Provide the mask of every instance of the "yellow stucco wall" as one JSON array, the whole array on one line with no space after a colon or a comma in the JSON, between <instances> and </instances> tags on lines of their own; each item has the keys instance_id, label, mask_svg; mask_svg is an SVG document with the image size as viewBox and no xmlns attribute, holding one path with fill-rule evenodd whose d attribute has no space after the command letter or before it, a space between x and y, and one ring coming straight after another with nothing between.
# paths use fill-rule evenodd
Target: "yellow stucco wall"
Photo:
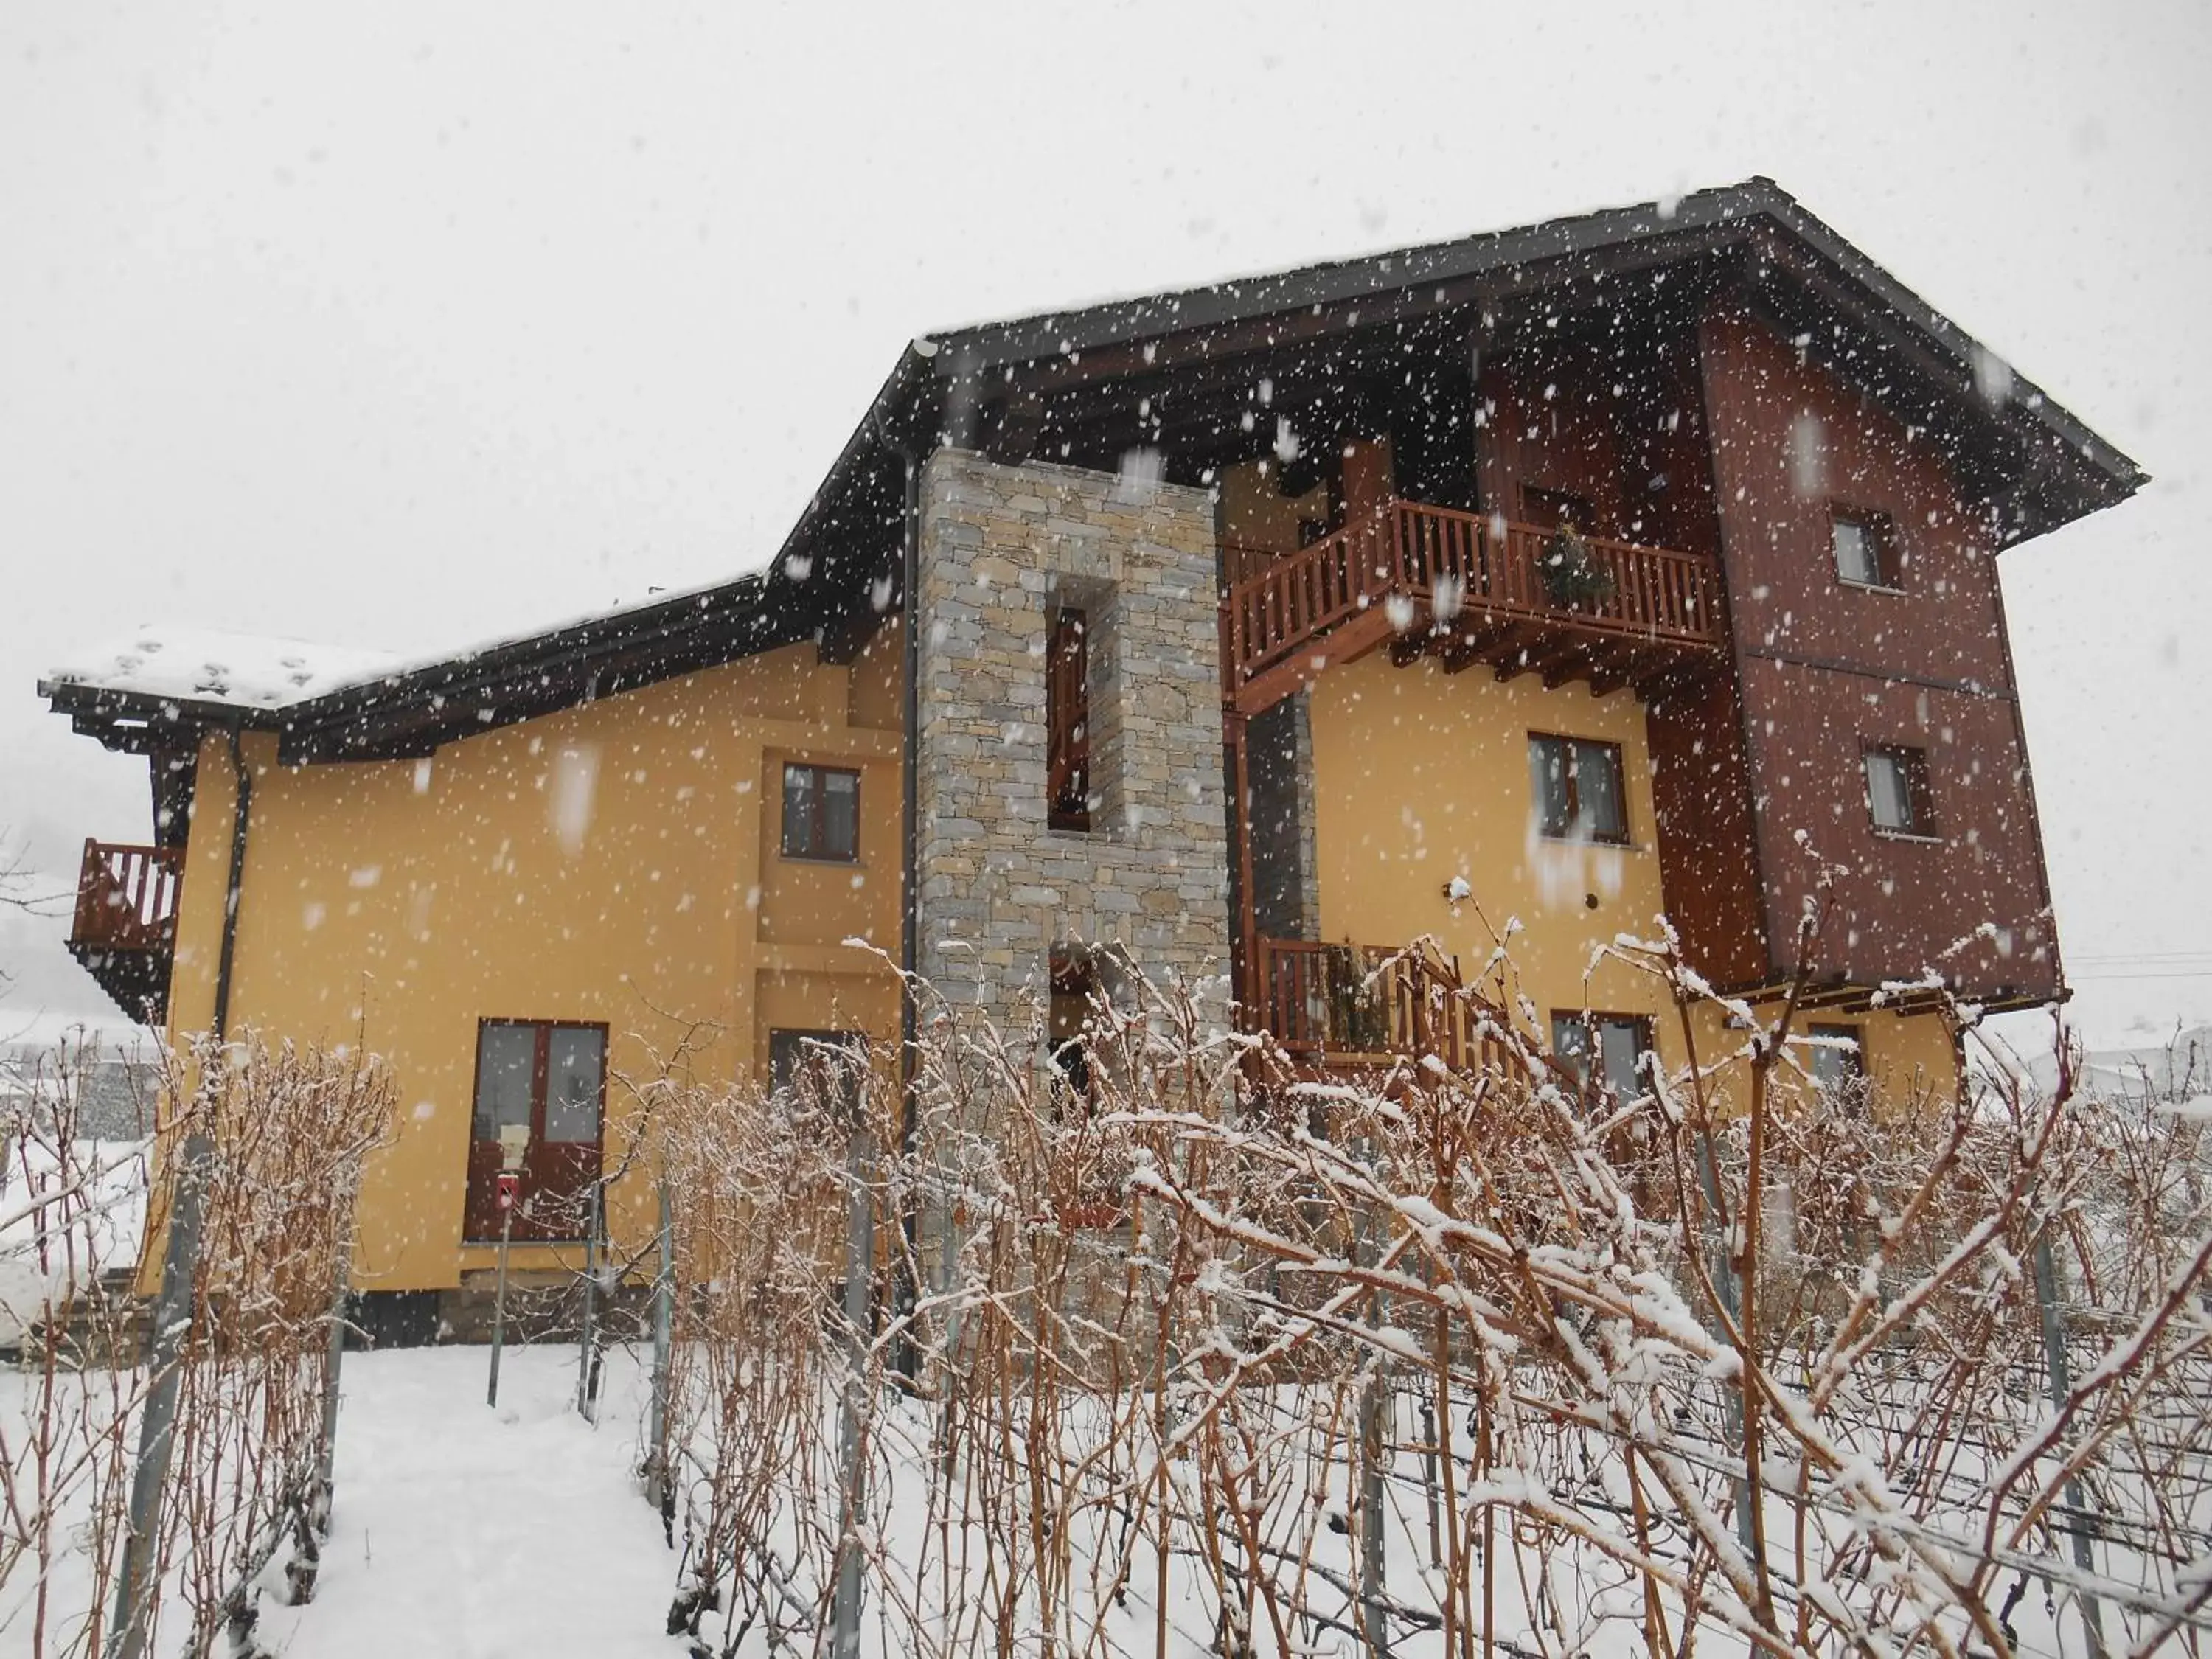
<instances>
[{"instance_id":1,"label":"yellow stucco wall","mask_svg":"<svg viewBox=\"0 0 2212 1659\"><path fill-rule=\"evenodd\" d=\"M1889 1109L1955 1102L1960 1082L1959 1057L1949 1030L1939 1017L1925 1012L1905 1017L1881 1012L1835 1013L1815 1010L1801 1012L1790 1028L1793 1038L1809 1037L1816 1028L1850 1028L1859 1042L1863 1065L1878 1105ZM1699 1066L1719 1068L1711 1083L1718 1098L1735 1109L1748 1098L1747 1066L1741 1058L1745 1034L1730 1029L1717 1007L1706 1003L1691 1010ZM1667 1016L1670 1041L1662 1044L1662 1053L1671 1060L1684 1053L1679 1015ZM1776 1073L1778 1089L1802 1096L1805 1084L1798 1071L1787 1064ZM1790 1052L1796 1066L1809 1073L1813 1063L1811 1047L1796 1043ZM1770 1021L1779 1012L1778 1006L1771 1001L1760 1005L1757 1012Z\"/></svg>"},{"instance_id":2,"label":"yellow stucco wall","mask_svg":"<svg viewBox=\"0 0 2212 1659\"><path fill-rule=\"evenodd\" d=\"M1320 676L1311 695L1321 938L1328 941L1395 946L1430 934L1470 977L1489 963L1499 933L1515 921L1509 991L1530 999L1546 1038L1553 1013L1585 1009L1649 1018L1662 1062L1678 1068L1689 1055L1678 1017L1660 981L1627 963L1597 953L1620 935L1656 939L1665 902L1657 851L1644 706L1627 690L1595 698L1584 684L1547 690L1534 674L1500 683L1486 666L1450 676L1429 657L1401 669L1381 651ZM1567 843L1543 839L1535 830L1527 741L1531 732L1601 740L1621 747L1630 840L1626 847ZM1938 1018L1874 1013L1836 1019L1859 1027L1869 1073L1891 1100L1932 1087L1948 1097L1957 1085L1951 1039ZM1698 1060L1708 1066L1741 1046L1715 1011L1696 1013ZM1469 900L1455 904L1443 890L1455 875L1473 889ZM1741 1078L1722 1077L1720 1089L1733 1094Z\"/></svg>"},{"instance_id":3,"label":"yellow stucco wall","mask_svg":"<svg viewBox=\"0 0 2212 1659\"><path fill-rule=\"evenodd\" d=\"M604 1022L609 1028L606 1158L620 1159L633 1107L623 1080L647 1079L696 1022L710 1027L690 1071L705 1082L764 1076L772 1027L866 1029L882 1054L896 1047L899 1001L890 970L848 937L898 950L901 876L898 633L886 629L851 667L819 664L813 645L798 645L460 741L422 761L279 767L272 738L246 738L254 788L232 994L232 1030L327 1045L359 1042L393 1067L401 1098L394 1139L368 1170L356 1281L363 1289L444 1288L491 1261L493 1248L460 1243L478 1023L482 1018ZM183 889L171 1007L173 1036L205 1029L211 1018L234 791L226 744L204 744ZM859 864L799 863L779 855L780 770L785 760L830 762L861 771ZM629 1177L610 1194L609 1224L617 1242L649 1235L653 1198L645 1180ZM575 1252L517 1246L517 1267L551 1266Z\"/></svg>"},{"instance_id":4,"label":"yellow stucco wall","mask_svg":"<svg viewBox=\"0 0 2212 1659\"><path fill-rule=\"evenodd\" d=\"M896 1042L899 1004L890 969L849 936L896 951L900 909L900 690L896 629L884 629L851 667L821 665L812 645L795 646L446 745L429 760L283 768L270 737L246 740L256 784L232 998L233 1030L325 1045L361 1043L391 1064L400 1087L399 1121L368 1172L356 1282L368 1290L444 1288L491 1261L492 1249L460 1240L478 1023L483 1018L604 1022L610 1029L607 1158L620 1159L631 1105L623 1079L645 1079L696 1024L692 1074L709 1083L766 1076L769 1031L780 1027L865 1029L885 1054ZM1485 668L1449 677L1431 659L1399 670L1381 653L1322 675L1311 692L1322 938L1384 945L1431 934L1472 974L1490 957L1494 927L1516 919L1514 985L1540 1012L1588 1008L1649 1016L1670 1066L1686 1051L1656 981L1594 951L1621 933L1649 937L1663 905L1641 705L1626 691L1595 699L1581 685L1547 690L1531 675L1501 684ZM204 1029L211 1018L234 794L228 746L212 738L202 749L170 1006L173 1036ZM1624 753L1632 844L1619 848L1549 843L1533 831L1526 737L1532 730L1613 741ZM780 856L776 806L787 759L856 766L862 774L859 864L811 864ZM1955 1086L1950 1040L1935 1018L1858 1016L1869 1067L1889 1097ZM634 1176L611 1194L610 1224L618 1242L640 1243L651 1228L651 1189ZM1708 1063L1735 1045L1717 1017L1700 1012L1697 1042ZM552 1267L574 1252L517 1246L518 1267ZM1442 890L1455 875L1469 882L1473 900L1455 906Z\"/></svg>"}]
</instances>

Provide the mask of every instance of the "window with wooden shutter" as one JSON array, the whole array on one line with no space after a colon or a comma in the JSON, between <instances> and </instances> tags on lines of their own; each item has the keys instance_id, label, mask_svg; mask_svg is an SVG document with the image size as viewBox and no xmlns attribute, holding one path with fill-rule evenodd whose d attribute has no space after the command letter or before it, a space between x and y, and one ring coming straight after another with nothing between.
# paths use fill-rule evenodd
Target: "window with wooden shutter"
<instances>
[{"instance_id":1,"label":"window with wooden shutter","mask_svg":"<svg viewBox=\"0 0 2212 1659\"><path fill-rule=\"evenodd\" d=\"M1059 606L1049 612L1047 661L1047 743L1048 826L1054 830L1087 832L1091 827L1086 617L1084 610Z\"/></svg>"}]
</instances>

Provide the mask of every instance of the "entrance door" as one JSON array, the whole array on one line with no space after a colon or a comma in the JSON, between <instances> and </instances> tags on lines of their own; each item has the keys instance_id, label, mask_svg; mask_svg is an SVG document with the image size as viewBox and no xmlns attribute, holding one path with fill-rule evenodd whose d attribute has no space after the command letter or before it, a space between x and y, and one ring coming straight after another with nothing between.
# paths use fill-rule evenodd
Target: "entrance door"
<instances>
[{"instance_id":1,"label":"entrance door","mask_svg":"<svg viewBox=\"0 0 2212 1659\"><path fill-rule=\"evenodd\" d=\"M576 1240L586 1236L592 1191L601 1175L605 1027L573 1023L486 1020L480 1026L464 1234L471 1240L497 1239L501 1230L495 1189L502 1157L501 1129L526 1127L529 1136L522 1163L512 1236L517 1241Z\"/></svg>"}]
</instances>

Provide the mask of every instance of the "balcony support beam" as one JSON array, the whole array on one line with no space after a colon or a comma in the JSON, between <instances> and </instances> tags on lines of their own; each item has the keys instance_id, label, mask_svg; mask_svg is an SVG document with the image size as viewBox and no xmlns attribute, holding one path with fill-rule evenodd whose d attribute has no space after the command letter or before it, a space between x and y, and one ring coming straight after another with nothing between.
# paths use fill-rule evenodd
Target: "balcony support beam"
<instances>
[{"instance_id":1,"label":"balcony support beam","mask_svg":"<svg viewBox=\"0 0 2212 1659\"><path fill-rule=\"evenodd\" d=\"M1593 677L1599 663L1609 654L1605 645L1591 641L1572 641L1553 650L1543 659L1539 671L1543 686L1548 690L1556 690L1577 680Z\"/></svg>"},{"instance_id":2,"label":"balcony support beam","mask_svg":"<svg viewBox=\"0 0 2212 1659\"><path fill-rule=\"evenodd\" d=\"M1517 620L1509 620L1462 631L1448 640L1441 653L1444 672L1456 675L1481 662L1492 660L1516 647L1528 625Z\"/></svg>"}]
</instances>

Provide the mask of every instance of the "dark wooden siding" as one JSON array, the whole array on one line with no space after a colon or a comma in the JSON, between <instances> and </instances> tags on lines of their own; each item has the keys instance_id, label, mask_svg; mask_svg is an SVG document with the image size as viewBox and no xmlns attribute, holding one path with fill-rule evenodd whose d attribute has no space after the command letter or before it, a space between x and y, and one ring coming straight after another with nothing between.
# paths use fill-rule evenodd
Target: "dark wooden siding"
<instances>
[{"instance_id":1,"label":"dark wooden siding","mask_svg":"<svg viewBox=\"0 0 2212 1659\"><path fill-rule=\"evenodd\" d=\"M1249 804L1249 821L1255 925L1261 934L1278 939L1308 939L1316 921L1304 914L1304 878L1296 723L1301 708L1297 698L1287 698L1247 722Z\"/></svg>"},{"instance_id":2,"label":"dark wooden siding","mask_svg":"<svg viewBox=\"0 0 2212 1659\"><path fill-rule=\"evenodd\" d=\"M1572 349L1523 347L1492 362L1481 382L1486 406L1479 454L1485 507L1522 517L1522 485L1568 489L1593 501L1603 532L1692 552L1716 555L1721 544L1693 325L1669 329L1654 329L1615 356L1584 340ZM1770 967L1740 704L1727 676L1655 699L1647 715L1662 874L1668 909L1692 963L1714 984L1737 988L1765 981Z\"/></svg>"},{"instance_id":3,"label":"dark wooden siding","mask_svg":"<svg viewBox=\"0 0 2212 1659\"><path fill-rule=\"evenodd\" d=\"M1540 352L1525 347L1485 370L1479 394L1483 412L1478 445L1478 477L1483 509L1518 521L1533 516L1523 499L1523 486L1566 491L1588 498L1595 510L1596 523L1582 526L1588 532L1632 540L1650 540L1648 534L1630 530L1640 506L1624 488L1620 404L1601 365L1565 351Z\"/></svg>"},{"instance_id":4,"label":"dark wooden siding","mask_svg":"<svg viewBox=\"0 0 2212 1659\"><path fill-rule=\"evenodd\" d=\"M1800 907L1820 860L1839 866L1835 917L1820 951L1822 974L1861 985L1916 977L1937 962L1972 996L2046 995L2059 981L2047 886L2006 646L1996 559L1981 518L1962 500L1933 443L1746 312L1727 307L1707 316L1699 345L1756 823L1771 973L1786 973ZM1859 759L1864 744L1887 742L1926 750L1937 837L1928 844L1877 836L1869 817ZM1864 592L1838 582L1829 538L1832 506L1886 514L1899 540L1898 592ZM1995 933L1950 951L1988 923Z\"/></svg>"},{"instance_id":5,"label":"dark wooden siding","mask_svg":"<svg viewBox=\"0 0 2212 1659\"><path fill-rule=\"evenodd\" d=\"M1647 719L1659 856L1667 908L1691 963L1715 986L1740 988L1768 978L1768 951L1748 773L1742 746L1741 708L1734 680L1724 677L1661 696L1650 706Z\"/></svg>"}]
</instances>

